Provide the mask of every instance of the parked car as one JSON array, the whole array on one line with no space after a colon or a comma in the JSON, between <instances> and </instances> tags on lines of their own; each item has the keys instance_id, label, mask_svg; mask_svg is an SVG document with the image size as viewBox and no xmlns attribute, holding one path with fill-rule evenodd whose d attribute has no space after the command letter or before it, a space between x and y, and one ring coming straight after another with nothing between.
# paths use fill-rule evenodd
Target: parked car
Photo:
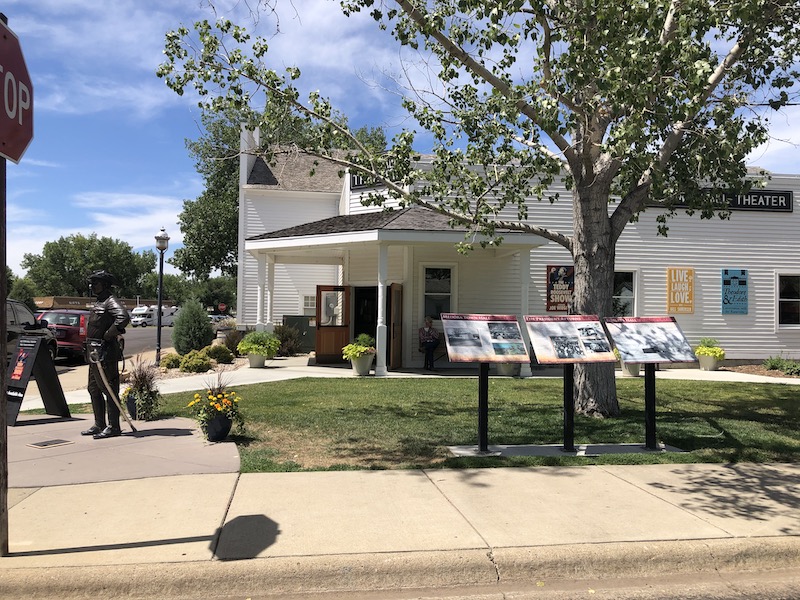
<instances>
[{"instance_id":1,"label":"parked car","mask_svg":"<svg viewBox=\"0 0 800 600\"><path fill-rule=\"evenodd\" d=\"M8 298L6 302L7 318L7 359L11 361L19 336L38 336L43 338L47 348L54 360L57 355L58 349L55 333L48 328L46 320L37 320L32 311L22 302Z\"/></svg>"},{"instance_id":2,"label":"parked car","mask_svg":"<svg viewBox=\"0 0 800 600\"><path fill-rule=\"evenodd\" d=\"M87 327L90 311L82 309L51 309L44 312L38 317L47 321L47 326L54 332L58 346L58 355L71 358L83 359L86 340Z\"/></svg>"}]
</instances>

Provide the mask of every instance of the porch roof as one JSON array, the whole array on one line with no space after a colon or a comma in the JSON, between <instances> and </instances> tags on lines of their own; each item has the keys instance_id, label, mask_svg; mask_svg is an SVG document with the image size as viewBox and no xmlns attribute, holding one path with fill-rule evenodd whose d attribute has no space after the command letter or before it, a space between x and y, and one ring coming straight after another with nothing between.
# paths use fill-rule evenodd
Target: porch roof
<instances>
[{"instance_id":1,"label":"porch roof","mask_svg":"<svg viewBox=\"0 0 800 600\"><path fill-rule=\"evenodd\" d=\"M302 255L312 254L314 248L326 248L327 256L342 256L346 246L361 243L420 244L455 244L463 240L467 229L463 227L451 228L448 217L424 207L414 206L407 208L358 214L342 215L258 235L245 239L245 250L255 253L260 252ZM501 247L515 251L525 248L537 247L547 243L546 239L532 234L499 230L504 238Z\"/></svg>"}]
</instances>

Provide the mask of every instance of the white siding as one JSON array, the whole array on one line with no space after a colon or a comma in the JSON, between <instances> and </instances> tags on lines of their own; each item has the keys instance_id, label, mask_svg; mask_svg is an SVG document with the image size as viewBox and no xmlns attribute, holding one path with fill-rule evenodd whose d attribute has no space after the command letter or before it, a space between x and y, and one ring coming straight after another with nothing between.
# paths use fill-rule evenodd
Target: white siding
<instances>
[{"instance_id":1,"label":"white siding","mask_svg":"<svg viewBox=\"0 0 800 600\"><path fill-rule=\"evenodd\" d=\"M257 235L305 223L328 218L337 214L339 198L338 194L320 193L297 193L245 188L243 209L244 239ZM282 324L283 315L301 315L303 295L315 295L317 284L333 284L337 282L338 268L333 266L309 265L288 265L276 264L275 269L275 301L273 305L273 323ZM258 298L258 272L257 259L245 252L242 274L244 281L241 287L244 291L243 296L239 301L240 312L237 316L237 324L251 326L256 323Z\"/></svg>"}]
</instances>

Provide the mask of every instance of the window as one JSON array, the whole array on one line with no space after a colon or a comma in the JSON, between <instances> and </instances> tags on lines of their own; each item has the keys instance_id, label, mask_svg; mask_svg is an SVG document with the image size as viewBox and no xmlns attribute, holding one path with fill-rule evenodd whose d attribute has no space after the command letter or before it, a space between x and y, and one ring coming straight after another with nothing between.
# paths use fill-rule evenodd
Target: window
<instances>
[{"instance_id":1,"label":"window","mask_svg":"<svg viewBox=\"0 0 800 600\"><path fill-rule=\"evenodd\" d=\"M612 300L612 309L614 317L621 317L634 316L635 308L635 299L634 276L634 272L614 272L614 284Z\"/></svg>"},{"instance_id":2,"label":"window","mask_svg":"<svg viewBox=\"0 0 800 600\"><path fill-rule=\"evenodd\" d=\"M800 275L779 275L778 280L778 326L791 326L800 325Z\"/></svg>"},{"instance_id":3,"label":"window","mask_svg":"<svg viewBox=\"0 0 800 600\"><path fill-rule=\"evenodd\" d=\"M451 268L431 267L424 267L424 316L430 316L434 319L439 320L441 313L447 313L453 311L454 304L452 299L453 289L453 274Z\"/></svg>"},{"instance_id":4,"label":"window","mask_svg":"<svg viewBox=\"0 0 800 600\"><path fill-rule=\"evenodd\" d=\"M312 317L316 315L316 301L315 296L311 295L309 296L303 296L303 315Z\"/></svg>"}]
</instances>

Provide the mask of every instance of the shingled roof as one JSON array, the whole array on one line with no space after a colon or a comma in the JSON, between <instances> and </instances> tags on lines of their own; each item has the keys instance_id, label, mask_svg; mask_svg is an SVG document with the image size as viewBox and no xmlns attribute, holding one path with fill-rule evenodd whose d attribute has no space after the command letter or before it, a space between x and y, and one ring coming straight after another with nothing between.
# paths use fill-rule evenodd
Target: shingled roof
<instances>
[{"instance_id":1,"label":"shingled roof","mask_svg":"<svg viewBox=\"0 0 800 600\"><path fill-rule=\"evenodd\" d=\"M314 192L337 193L342 190L343 182L339 174L343 168L330 161L295 152L293 153L276 153L274 165L268 165L261 157L257 157L248 176L247 184L266 186L286 191L305 191ZM309 175L313 169L314 175Z\"/></svg>"},{"instance_id":2,"label":"shingled roof","mask_svg":"<svg viewBox=\"0 0 800 600\"><path fill-rule=\"evenodd\" d=\"M391 210L350 215L342 215L275 231L251 237L247 240L264 240L291 237L321 235L376 230L439 231L465 231L464 227L454 229L449 226L447 217L427 208L415 206L403 209Z\"/></svg>"}]
</instances>

